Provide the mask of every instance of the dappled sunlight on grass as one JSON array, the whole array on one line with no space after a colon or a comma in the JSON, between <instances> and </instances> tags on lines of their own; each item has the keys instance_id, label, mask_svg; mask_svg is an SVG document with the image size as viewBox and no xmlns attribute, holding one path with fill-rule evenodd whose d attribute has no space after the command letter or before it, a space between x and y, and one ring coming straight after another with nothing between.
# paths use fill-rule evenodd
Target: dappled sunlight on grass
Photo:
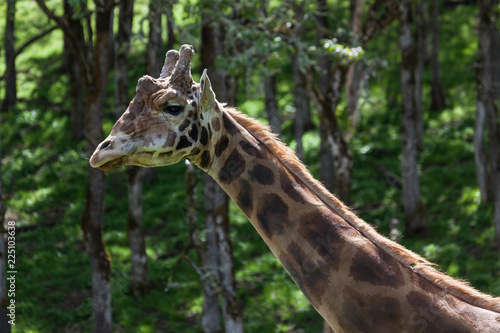
<instances>
[{"instance_id":1,"label":"dappled sunlight on grass","mask_svg":"<svg viewBox=\"0 0 500 333\"><path fill-rule=\"evenodd\" d=\"M462 208L467 215L472 215L476 214L481 203L481 198L479 188L465 187L462 192L462 197L458 200L457 204L462 205Z\"/></svg>"}]
</instances>

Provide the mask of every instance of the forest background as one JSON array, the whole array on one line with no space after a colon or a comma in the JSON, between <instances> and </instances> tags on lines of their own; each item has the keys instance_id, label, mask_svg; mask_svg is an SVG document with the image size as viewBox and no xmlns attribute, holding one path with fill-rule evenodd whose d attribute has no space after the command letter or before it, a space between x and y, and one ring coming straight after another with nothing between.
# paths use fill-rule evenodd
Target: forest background
<instances>
[{"instance_id":1,"label":"forest background","mask_svg":"<svg viewBox=\"0 0 500 333\"><path fill-rule=\"evenodd\" d=\"M207 67L219 100L238 107L241 111L270 125L309 167L310 172L382 233L434 262L449 275L466 279L483 292L500 296L500 169L499 146L500 46L498 1L387 1L383 0L309 1L102 0L93 2L74 0L8 0L0 4L2 46L0 56L1 135L0 274L0 332L217 332L232 326L251 332L320 332L324 326L321 319L276 260L240 211L199 171L183 164L149 170L131 167L107 173L88 168L88 157L133 97L137 80L146 73L158 77L166 51L189 42L197 51L191 68L196 81ZM13 268L6 266L9 246L7 229L15 225L15 260ZM6 272L16 270L15 297L8 296ZM15 326L8 325L7 304L15 299Z\"/></svg>"}]
</instances>

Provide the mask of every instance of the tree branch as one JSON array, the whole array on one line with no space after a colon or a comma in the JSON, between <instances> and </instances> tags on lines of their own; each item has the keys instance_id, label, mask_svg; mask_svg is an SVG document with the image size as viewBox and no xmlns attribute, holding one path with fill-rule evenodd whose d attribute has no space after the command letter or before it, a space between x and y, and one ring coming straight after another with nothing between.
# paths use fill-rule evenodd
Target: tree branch
<instances>
[{"instance_id":1,"label":"tree branch","mask_svg":"<svg viewBox=\"0 0 500 333\"><path fill-rule=\"evenodd\" d=\"M394 0L375 0L374 2L368 11L366 17L366 21L363 26L361 39L362 47L365 47L368 42L377 34L382 30L388 26L394 21L399 18L400 12L399 7L399 3ZM379 11L384 8L383 12Z\"/></svg>"},{"instance_id":2,"label":"tree branch","mask_svg":"<svg viewBox=\"0 0 500 333\"><path fill-rule=\"evenodd\" d=\"M69 48L73 55L77 60L81 67L83 75L84 80L88 83L92 82L91 67L86 56L87 53L83 50L79 49L79 45L78 41L76 37L71 30L69 22L63 17L58 16L52 11L47 7L44 0L35 0L38 5L43 12L51 19L55 21L57 25L63 32L67 38Z\"/></svg>"},{"instance_id":3,"label":"tree branch","mask_svg":"<svg viewBox=\"0 0 500 333\"><path fill-rule=\"evenodd\" d=\"M36 41L41 38L45 36L53 31L59 27L56 25L48 29L33 37L20 46L15 52L13 56L14 57L11 57L8 64L7 63L7 68L11 67L14 63L17 56L25 50L28 46ZM0 77L0 81L4 80L6 75L5 73L1 76Z\"/></svg>"}]
</instances>

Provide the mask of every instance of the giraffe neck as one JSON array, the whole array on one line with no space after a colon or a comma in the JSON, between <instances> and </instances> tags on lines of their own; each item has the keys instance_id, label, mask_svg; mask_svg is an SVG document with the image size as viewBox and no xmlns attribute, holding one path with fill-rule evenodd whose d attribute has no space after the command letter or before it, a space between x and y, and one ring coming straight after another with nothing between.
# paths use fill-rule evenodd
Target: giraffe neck
<instances>
[{"instance_id":1,"label":"giraffe neck","mask_svg":"<svg viewBox=\"0 0 500 333\"><path fill-rule=\"evenodd\" d=\"M475 302L445 291L445 287L432 281L433 275L419 274L414 267L421 265L423 270L431 270L426 261L400 246L382 237L365 223L358 219L332 196L322 194L326 190L316 183L298 160L268 133L263 137L257 133L267 130L234 110L220 110L217 127L213 131L209 153L203 152L193 162L209 173L221 186L248 218L270 249L315 308L337 332L375 331L410 332L424 332L426 327L448 327L457 332L488 331L490 326L497 330L500 323L500 302L494 299L491 304L474 306ZM482 293L479 298L488 299Z\"/></svg>"}]
</instances>

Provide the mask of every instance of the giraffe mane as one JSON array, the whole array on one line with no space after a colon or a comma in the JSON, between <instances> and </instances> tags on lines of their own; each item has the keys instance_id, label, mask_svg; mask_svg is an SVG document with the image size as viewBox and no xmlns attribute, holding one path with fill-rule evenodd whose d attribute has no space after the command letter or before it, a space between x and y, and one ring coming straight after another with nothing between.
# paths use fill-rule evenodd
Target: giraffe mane
<instances>
[{"instance_id":1,"label":"giraffe mane","mask_svg":"<svg viewBox=\"0 0 500 333\"><path fill-rule=\"evenodd\" d=\"M225 111L238 123L246 129L252 136L262 144L282 163L285 168L296 176L322 201L331 209L364 236L404 266L445 291L470 304L484 309L500 313L500 299L481 292L470 286L468 282L453 278L436 269L434 264L412 251L397 243L392 241L378 233L373 227L357 216L343 203L327 190L322 183L313 178L303 163L299 160L294 151L284 144L277 135L271 132L269 127L244 114L233 108L226 107Z\"/></svg>"}]
</instances>

